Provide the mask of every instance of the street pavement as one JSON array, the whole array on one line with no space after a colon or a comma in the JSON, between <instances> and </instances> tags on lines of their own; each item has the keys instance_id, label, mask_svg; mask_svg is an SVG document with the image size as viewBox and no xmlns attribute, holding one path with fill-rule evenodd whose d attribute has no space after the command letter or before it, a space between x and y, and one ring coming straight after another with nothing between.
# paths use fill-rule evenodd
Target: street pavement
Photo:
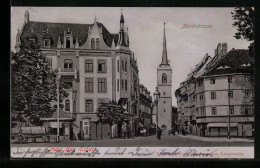
<instances>
[{"instance_id":1,"label":"street pavement","mask_svg":"<svg viewBox=\"0 0 260 168\"><path fill-rule=\"evenodd\" d=\"M157 140L155 135L151 136L143 137L136 137L133 139L116 139L94 140L78 141L74 141L55 143L33 143L15 144L11 144L11 147L46 147L50 146L57 147L79 147L83 146L94 147L137 147L141 146L146 147L207 147L222 146L244 147L242 146L249 147L254 146L254 141L240 138L233 138L229 140L226 138L212 138L208 137L208 138L191 135L185 135L187 136L179 135L169 135L167 134L162 136L161 140Z\"/></svg>"}]
</instances>

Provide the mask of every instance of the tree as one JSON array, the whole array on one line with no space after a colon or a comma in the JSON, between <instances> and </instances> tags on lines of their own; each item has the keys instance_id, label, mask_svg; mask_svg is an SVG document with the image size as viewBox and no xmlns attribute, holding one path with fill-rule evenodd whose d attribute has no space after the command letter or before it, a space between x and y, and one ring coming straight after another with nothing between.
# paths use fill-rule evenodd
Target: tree
<instances>
[{"instance_id":1,"label":"tree","mask_svg":"<svg viewBox=\"0 0 260 168\"><path fill-rule=\"evenodd\" d=\"M127 120L129 120L130 115L127 113L126 112L124 108L115 102L113 100L112 102L106 103L102 103L100 107L97 110L97 115L101 124L101 137L102 135L102 124L109 124L110 128L110 138L112 138L112 127L113 125L118 123L122 123Z\"/></svg>"},{"instance_id":2,"label":"tree","mask_svg":"<svg viewBox=\"0 0 260 168\"><path fill-rule=\"evenodd\" d=\"M29 124L38 125L40 117L51 117L56 110L56 106L53 106L53 104L57 99L57 76L58 72L53 70L51 68L46 60L46 57L41 53L40 46L35 42L27 42L21 46L21 50L16 53L12 52L11 55L11 111L12 121L20 122ZM67 96L67 94L64 90L65 84L61 79L59 91L60 97L60 102L62 102L63 98ZM63 104L60 104L61 109Z\"/></svg>"},{"instance_id":3,"label":"tree","mask_svg":"<svg viewBox=\"0 0 260 168\"><path fill-rule=\"evenodd\" d=\"M254 8L250 7L238 7L234 9L234 12L231 12L232 16L235 21L233 24L234 27L237 27L237 31L239 32L236 32L234 37L237 39L245 39L249 41L253 41L254 40L255 24L255 16L254 18L255 13Z\"/></svg>"}]
</instances>

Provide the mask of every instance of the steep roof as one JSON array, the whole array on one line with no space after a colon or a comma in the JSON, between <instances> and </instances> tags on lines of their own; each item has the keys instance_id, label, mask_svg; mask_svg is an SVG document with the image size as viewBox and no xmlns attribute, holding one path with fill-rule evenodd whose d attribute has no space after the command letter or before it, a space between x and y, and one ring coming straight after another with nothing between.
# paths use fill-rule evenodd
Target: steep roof
<instances>
[{"instance_id":1,"label":"steep roof","mask_svg":"<svg viewBox=\"0 0 260 168\"><path fill-rule=\"evenodd\" d=\"M73 41L74 43L77 37L78 37L79 44L80 46L84 44L87 40L88 36L88 31L90 26L93 26L93 24L85 24L65 23L61 23L41 22L29 21L25 26L21 35L21 39L22 41L31 37L31 29L33 29L33 32L37 38L41 45L43 45L43 39L47 37L45 36L51 37L52 41L52 47L56 47L58 39L59 35L62 43L63 42L63 38L64 32L65 30L67 33L67 29L70 28L70 30L73 34ZM101 25L103 34L104 42L105 42L107 46L111 47L113 39L114 39L115 43L117 41L118 35L114 34L111 34L102 23L97 22L97 23L100 28ZM48 27L48 34L46 34L46 31Z\"/></svg>"},{"instance_id":2,"label":"steep roof","mask_svg":"<svg viewBox=\"0 0 260 168\"><path fill-rule=\"evenodd\" d=\"M204 76L215 75L233 73L250 73L252 72L252 68L249 65L253 63L254 59L249 56L249 50L243 49L233 49L230 51L217 62L210 70L205 72L203 75ZM243 66L244 64L248 64L248 66Z\"/></svg>"}]
</instances>

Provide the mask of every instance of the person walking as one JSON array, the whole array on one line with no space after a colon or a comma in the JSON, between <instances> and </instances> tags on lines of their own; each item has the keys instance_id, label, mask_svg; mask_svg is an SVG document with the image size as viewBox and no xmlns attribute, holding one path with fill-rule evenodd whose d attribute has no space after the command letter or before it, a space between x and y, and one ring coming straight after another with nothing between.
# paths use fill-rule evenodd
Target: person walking
<instances>
[{"instance_id":1,"label":"person walking","mask_svg":"<svg viewBox=\"0 0 260 168\"><path fill-rule=\"evenodd\" d=\"M123 123L122 128L123 136L125 140L126 138L127 130L126 123Z\"/></svg>"},{"instance_id":2,"label":"person walking","mask_svg":"<svg viewBox=\"0 0 260 168\"><path fill-rule=\"evenodd\" d=\"M161 139L162 130L159 128L158 127L157 136L158 140L162 140Z\"/></svg>"}]
</instances>

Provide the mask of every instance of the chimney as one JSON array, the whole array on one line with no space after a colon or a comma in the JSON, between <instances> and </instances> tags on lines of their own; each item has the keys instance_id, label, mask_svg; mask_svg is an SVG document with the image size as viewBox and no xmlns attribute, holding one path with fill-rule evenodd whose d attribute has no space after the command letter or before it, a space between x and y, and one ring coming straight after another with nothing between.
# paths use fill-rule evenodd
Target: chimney
<instances>
[{"instance_id":1,"label":"chimney","mask_svg":"<svg viewBox=\"0 0 260 168\"><path fill-rule=\"evenodd\" d=\"M28 24L29 22L29 12L27 10L24 15L24 20L25 24Z\"/></svg>"},{"instance_id":2,"label":"chimney","mask_svg":"<svg viewBox=\"0 0 260 168\"><path fill-rule=\"evenodd\" d=\"M219 43L217 47L217 51L218 61L220 59L222 55L221 44Z\"/></svg>"},{"instance_id":3,"label":"chimney","mask_svg":"<svg viewBox=\"0 0 260 168\"><path fill-rule=\"evenodd\" d=\"M222 43L222 55L226 55L227 53L227 43Z\"/></svg>"}]
</instances>

